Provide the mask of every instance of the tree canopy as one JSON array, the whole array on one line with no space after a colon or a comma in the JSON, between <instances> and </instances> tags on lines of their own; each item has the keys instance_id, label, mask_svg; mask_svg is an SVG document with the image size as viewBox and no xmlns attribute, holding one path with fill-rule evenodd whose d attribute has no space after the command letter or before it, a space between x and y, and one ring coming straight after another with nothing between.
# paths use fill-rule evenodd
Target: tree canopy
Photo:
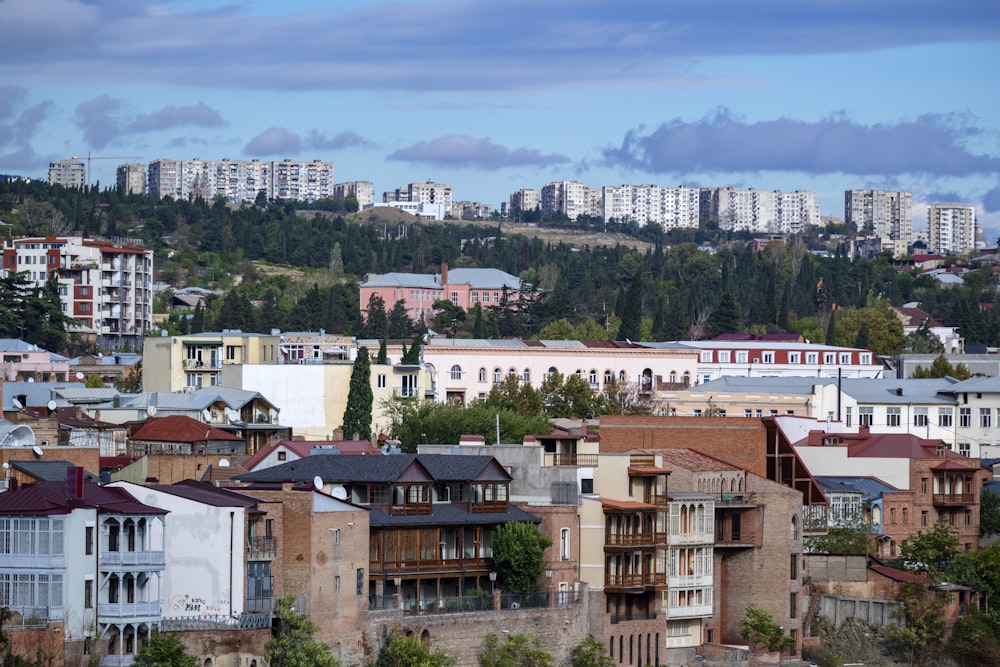
<instances>
[{"instance_id":1,"label":"tree canopy","mask_svg":"<svg viewBox=\"0 0 1000 667\"><path fill-rule=\"evenodd\" d=\"M552 539L532 523L515 521L498 526L492 537L493 559L503 589L511 592L525 594L535 590L544 572L544 550L552 545Z\"/></svg>"}]
</instances>

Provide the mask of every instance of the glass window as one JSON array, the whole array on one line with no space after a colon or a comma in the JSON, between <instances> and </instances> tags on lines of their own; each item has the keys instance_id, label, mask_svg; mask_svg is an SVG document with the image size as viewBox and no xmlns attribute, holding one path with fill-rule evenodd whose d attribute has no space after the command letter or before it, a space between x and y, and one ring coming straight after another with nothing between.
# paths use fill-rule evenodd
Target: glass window
<instances>
[{"instance_id":1,"label":"glass window","mask_svg":"<svg viewBox=\"0 0 1000 667\"><path fill-rule=\"evenodd\" d=\"M990 428L992 424L991 415L991 408L979 408L979 424L981 428Z\"/></svg>"},{"instance_id":2,"label":"glass window","mask_svg":"<svg viewBox=\"0 0 1000 667\"><path fill-rule=\"evenodd\" d=\"M862 426L871 426L873 423L873 418L874 408L871 406L859 406L858 413L859 411L859 424Z\"/></svg>"},{"instance_id":3,"label":"glass window","mask_svg":"<svg viewBox=\"0 0 1000 667\"><path fill-rule=\"evenodd\" d=\"M887 425L891 427L896 427L900 426L901 420L901 408L897 407L889 407L887 410Z\"/></svg>"},{"instance_id":4,"label":"glass window","mask_svg":"<svg viewBox=\"0 0 1000 667\"><path fill-rule=\"evenodd\" d=\"M744 364L748 362L748 352L744 350L745 351L736 351L736 363L744 363Z\"/></svg>"},{"instance_id":5,"label":"glass window","mask_svg":"<svg viewBox=\"0 0 1000 667\"><path fill-rule=\"evenodd\" d=\"M502 372L500 368L495 368L493 372L493 383L497 385L501 384L502 376Z\"/></svg>"},{"instance_id":6,"label":"glass window","mask_svg":"<svg viewBox=\"0 0 1000 667\"><path fill-rule=\"evenodd\" d=\"M951 427L953 422L953 412L952 408L946 408L942 407L938 409L938 427Z\"/></svg>"},{"instance_id":7,"label":"glass window","mask_svg":"<svg viewBox=\"0 0 1000 667\"><path fill-rule=\"evenodd\" d=\"M450 372L450 376L452 380L462 380L462 368L458 365L452 365Z\"/></svg>"},{"instance_id":8,"label":"glass window","mask_svg":"<svg viewBox=\"0 0 1000 667\"><path fill-rule=\"evenodd\" d=\"M914 417L914 426L921 427L926 427L928 424L928 408L924 407L916 407L913 409Z\"/></svg>"},{"instance_id":9,"label":"glass window","mask_svg":"<svg viewBox=\"0 0 1000 667\"><path fill-rule=\"evenodd\" d=\"M721 363L730 363L731 356L731 352L727 350L721 350L717 352L718 356L718 361Z\"/></svg>"},{"instance_id":10,"label":"glass window","mask_svg":"<svg viewBox=\"0 0 1000 667\"><path fill-rule=\"evenodd\" d=\"M959 409L959 426L962 428L967 428L971 427L971 408L964 407Z\"/></svg>"},{"instance_id":11,"label":"glass window","mask_svg":"<svg viewBox=\"0 0 1000 667\"><path fill-rule=\"evenodd\" d=\"M479 371L479 381L482 382L486 382L487 380L487 370L484 368L480 368Z\"/></svg>"}]
</instances>

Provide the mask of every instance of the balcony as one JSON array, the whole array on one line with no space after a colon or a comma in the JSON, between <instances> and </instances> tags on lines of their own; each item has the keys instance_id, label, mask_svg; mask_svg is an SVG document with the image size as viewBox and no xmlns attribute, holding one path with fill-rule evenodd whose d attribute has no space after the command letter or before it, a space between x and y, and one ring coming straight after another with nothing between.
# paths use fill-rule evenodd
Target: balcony
<instances>
[{"instance_id":1,"label":"balcony","mask_svg":"<svg viewBox=\"0 0 1000 667\"><path fill-rule=\"evenodd\" d=\"M277 537L255 536L248 539L248 558L253 560L272 559L276 556L277 546Z\"/></svg>"},{"instance_id":2,"label":"balcony","mask_svg":"<svg viewBox=\"0 0 1000 667\"><path fill-rule=\"evenodd\" d=\"M696 574L690 575L673 575L669 576L667 582L669 588L689 587L711 588L713 585L713 575Z\"/></svg>"},{"instance_id":3,"label":"balcony","mask_svg":"<svg viewBox=\"0 0 1000 667\"><path fill-rule=\"evenodd\" d=\"M970 493L953 493L951 494L933 494L933 505L937 507L954 507L967 506L975 504L975 495Z\"/></svg>"},{"instance_id":4,"label":"balcony","mask_svg":"<svg viewBox=\"0 0 1000 667\"><path fill-rule=\"evenodd\" d=\"M143 551L102 551L99 558L99 565L102 567L125 567L142 566L143 568L156 567L162 569L165 565L165 558L164 551Z\"/></svg>"},{"instance_id":5,"label":"balcony","mask_svg":"<svg viewBox=\"0 0 1000 667\"><path fill-rule=\"evenodd\" d=\"M571 466L598 467L599 454L562 453L558 452L553 454L553 466Z\"/></svg>"},{"instance_id":6,"label":"balcony","mask_svg":"<svg viewBox=\"0 0 1000 667\"><path fill-rule=\"evenodd\" d=\"M642 546L653 547L659 545L664 546L668 544L666 532L639 532L637 533L608 533L605 537L605 547L631 547Z\"/></svg>"},{"instance_id":7,"label":"balcony","mask_svg":"<svg viewBox=\"0 0 1000 667\"><path fill-rule=\"evenodd\" d=\"M701 605L696 605L669 607L667 609L667 619L695 618L700 617L709 617L713 615L713 604L703 604Z\"/></svg>"},{"instance_id":8,"label":"balcony","mask_svg":"<svg viewBox=\"0 0 1000 667\"><path fill-rule=\"evenodd\" d=\"M103 621L126 620L158 619L161 615L161 601L135 602L102 603L98 604L98 617Z\"/></svg>"},{"instance_id":9,"label":"balcony","mask_svg":"<svg viewBox=\"0 0 1000 667\"><path fill-rule=\"evenodd\" d=\"M101 656L99 664L99 667L129 667L135 664L135 654L124 654L122 655L109 655Z\"/></svg>"},{"instance_id":10,"label":"balcony","mask_svg":"<svg viewBox=\"0 0 1000 667\"><path fill-rule=\"evenodd\" d=\"M605 588L613 592L628 590L634 591L648 588L646 587L666 586L667 582L667 575L664 573L652 573L618 574L606 573L605 578Z\"/></svg>"},{"instance_id":11,"label":"balcony","mask_svg":"<svg viewBox=\"0 0 1000 667\"><path fill-rule=\"evenodd\" d=\"M49 555L30 555L0 554L0 568L35 568L42 569L61 568L65 567L65 556L61 554Z\"/></svg>"}]
</instances>

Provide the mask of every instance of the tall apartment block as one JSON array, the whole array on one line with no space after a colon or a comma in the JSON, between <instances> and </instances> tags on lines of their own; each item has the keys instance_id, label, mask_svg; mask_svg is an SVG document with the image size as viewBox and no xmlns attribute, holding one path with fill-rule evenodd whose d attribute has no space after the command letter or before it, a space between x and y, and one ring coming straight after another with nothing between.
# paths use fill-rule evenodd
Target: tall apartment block
<instances>
[{"instance_id":1,"label":"tall apartment block","mask_svg":"<svg viewBox=\"0 0 1000 667\"><path fill-rule=\"evenodd\" d=\"M210 199L221 195L228 201L239 203L255 201L261 193L268 199L281 199L307 202L333 197L334 163L317 160L305 162L287 160L279 161L237 161L226 159L214 161L207 161L196 158L184 161L161 159L150 162L148 170L148 192L154 196L181 199L200 197Z\"/></svg>"},{"instance_id":2,"label":"tall apartment block","mask_svg":"<svg viewBox=\"0 0 1000 667\"><path fill-rule=\"evenodd\" d=\"M434 183L430 180L425 183L411 183L405 188L398 188L391 192L383 192L383 203L400 202L436 204L443 204L447 211L453 202L451 184Z\"/></svg>"},{"instance_id":3,"label":"tall apartment block","mask_svg":"<svg viewBox=\"0 0 1000 667\"><path fill-rule=\"evenodd\" d=\"M540 207L543 215L550 215L563 214L573 221L581 215L601 216L601 190L592 191L581 183L574 181L551 182L542 188L540 198Z\"/></svg>"},{"instance_id":4,"label":"tall apartment block","mask_svg":"<svg viewBox=\"0 0 1000 667\"><path fill-rule=\"evenodd\" d=\"M738 190L731 188L713 188L703 190L701 195L707 199L706 209L709 218L724 230L742 230L758 233L793 234L804 231L807 227L820 224L820 209L814 193L804 191L784 192L780 191Z\"/></svg>"},{"instance_id":5,"label":"tall apartment block","mask_svg":"<svg viewBox=\"0 0 1000 667\"><path fill-rule=\"evenodd\" d=\"M118 190L122 193L127 195L138 194L144 194L146 191L146 166L138 163L127 163L119 166L116 172L116 182Z\"/></svg>"},{"instance_id":6,"label":"tall apartment block","mask_svg":"<svg viewBox=\"0 0 1000 667\"><path fill-rule=\"evenodd\" d=\"M909 243L913 241L912 218L912 193L874 190L847 190L845 194L845 222L858 230L870 229L875 237L902 241Z\"/></svg>"},{"instance_id":7,"label":"tall apartment block","mask_svg":"<svg viewBox=\"0 0 1000 667\"><path fill-rule=\"evenodd\" d=\"M347 182L335 184L333 190L333 195L334 199L345 199L349 197L353 197L357 200L360 209L370 206L374 204L374 189L371 181L351 181Z\"/></svg>"},{"instance_id":8,"label":"tall apartment block","mask_svg":"<svg viewBox=\"0 0 1000 667\"><path fill-rule=\"evenodd\" d=\"M974 207L960 204L932 204L928 210L929 234L930 251L940 253L963 254L972 250L975 246L977 227Z\"/></svg>"},{"instance_id":9,"label":"tall apartment block","mask_svg":"<svg viewBox=\"0 0 1000 667\"><path fill-rule=\"evenodd\" d=\"M673 187L665 187L654 185L631 185L625 184L620 186L605 186L602 190L602 216L604 220L634 221L641 226L651 223L666 229L681 227L698 227L700 217L699 210L700 189L685 186Z\"/></svg>"},{"instance_id":10,"label":"tall apartment block","mask_svg":"<svg viewBox=\"0 0 1000 667\"><path fill-rule=\"evenodd\" d=\"M9 274L24 272L34 286L42 286L50 276L56 275L64 312L83 326L95 330L101 349L141 350L144 336L152 324L153 298L153 250L142 248L140 240L118 242L71 237L48 236L43 238L26 238L14 240L12 246L3 248L3 270Z\"/></svg>"},{"instance_id":11,"label":"tall apartment block","mask_svg":"<svg viewBox=\"0 0 1000 667\"><path fill-rule=\"evenodd\" d=\"M57 162L50 162L49 167L49 183L52 185L59 185L69 188L82 188L86 183L86 165L81 161L74 159L68 160L60 160Z\"/></svg>"},{"instance_id":12,"label":"tall apartment block","mask_svg":"<svg viewBox=\"0 0 1000 667\"><path fill-rule=\"evenodd\" d=\"M539 190L533 189L521 189L510 195L508 202L508 215L514 215L520 212L529 211L533 211L540 206L540 194Z\"/></svg>"}]
</instances>

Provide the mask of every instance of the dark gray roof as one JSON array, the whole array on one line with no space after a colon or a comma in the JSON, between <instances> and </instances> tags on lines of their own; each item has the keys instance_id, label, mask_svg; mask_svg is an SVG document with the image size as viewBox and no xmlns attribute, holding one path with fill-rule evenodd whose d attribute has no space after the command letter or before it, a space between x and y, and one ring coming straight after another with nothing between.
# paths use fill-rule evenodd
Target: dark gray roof
<instances>
[{"instance_id":1,"label":"dark gray roof","mask_svg":"<svg viewBox=\"0 0 1000 667\"><path fill-rule=\"evenodd\" d=\"M471 513L463 505L446 503L433 503L431 507L431 513L422 515L391 515L378 508L371 508L369 514L369 521L371 526L428 525L496 524L517 521L539 523L540 519L510 503L508 513Z\"/></svg>"},{"instance_id":2,"label":"dark gray roof","mask_svg":"<svg viewBox=\"0 0 1000 667\"><path fill-rule=\"evenodd\" d=\"M817 482L825 492L861 493L865 500L872 500L880 497L885 493L901 490L874 477L828 476L814 476Z\"/></svg>"},{"instance_id":3,"label":"dark gray roof","mask_svg":"<svg viewBox=\"0 0 1000 667\"><path fill-rule=\"evenodd\" d=\"M360 456L326 455L310 456L276 466L253 471L236 477L239 481L258 482L278 482L282 481L307 482L318 476L325 482L370 483L384 482L388 483L397 479L406 468L416 463L426 469L434 481L467 481L475 479L493 460L493 456L458 456L443 454L399 454L386 456Z\"/></svg>"},{"instance_id":4,"label":"dark gray roof","mask_svg":"<svg viewBox=\"0 0 1000 667\"><path fill-rule=\"evenodd\" d=\"M68 468L75 465L67 460L46 460L42 461L26 460L10 460L11 467L24 473L40 481L66 481ZM98 482L99 478L91 473L84 471L84 481Z\"/></svg>"}]
</instances>

